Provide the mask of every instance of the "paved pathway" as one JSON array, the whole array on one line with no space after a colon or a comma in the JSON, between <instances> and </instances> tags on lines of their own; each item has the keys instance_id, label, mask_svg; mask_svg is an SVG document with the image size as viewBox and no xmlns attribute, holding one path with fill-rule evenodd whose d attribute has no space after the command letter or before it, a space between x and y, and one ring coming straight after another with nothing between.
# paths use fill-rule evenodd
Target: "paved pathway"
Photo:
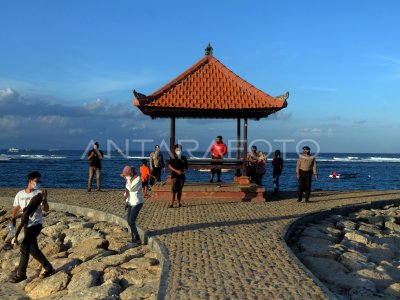
<instances>
[{"instance_id":1,"label":"paved pathway","mask_svg":"<svg viewBox=\"0 0 400 300\"><path fill-rule=\"evenodd\" d=\"M293 193L283 193L280 198L264 203L228 203L214 204L197 202L186 207L169 209L164 202L146 202L138 220L138 224L160 239L168 250L171 267L166 295L166 299L328 299L324 293L291 258L285 249L281 236L286 226L302 215L335 206L387 199L400 199L400 191L372 191L370 192L313 192L311 203L297 203ZM120 191L112 191L100 193L87 193L82 190L49 190L52 200L100 209L124 216L123 204L121 200ZM9 190L11 196L15 190Z\"/></svg>"}]
</instances>

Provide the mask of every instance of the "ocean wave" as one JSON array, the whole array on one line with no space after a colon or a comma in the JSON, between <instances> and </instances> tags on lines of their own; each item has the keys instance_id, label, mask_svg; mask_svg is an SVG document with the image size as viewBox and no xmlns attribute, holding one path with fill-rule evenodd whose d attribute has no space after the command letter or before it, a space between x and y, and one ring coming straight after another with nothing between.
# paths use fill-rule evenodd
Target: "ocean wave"
<instances>
[{"instance_id":1,"label":"ocean wave","mask_svg":"<svg viewBox=\"0 0 400 300\"><path fill-rule=\"evenodd\" d=\"M383 163L387 162L394 163L400 163L400 158L390 157L363 157L365 158L359 157L354 157L348 156L350 157L333 157L333 160L327 160L325 161L342 162L352 162L356 163L360 162L367 163L371 162L372 163L378 163L382 162Z\"/></svg>"},{"instance_id":2,"label":"ocean wave","mask_svg":"<svg viewBox=\"0 0 400 300\"><path fill-rule=\"evenodd\" d=\"M67 157L65 156L50 155L32 154L26 155L28 154L23 154L19 155L14 155L12 158L30 159L42 159L40 160L49 159L67 159Z\"/></svg>"},{"instance_id":3,"label":"ocean wave","mask_svg":"<svg viewBox=\"0 0 400 300\"><path fill-rule=\"evenodd\" d=\"M148 157L146 156L127 156L127 158L132 159L148 159Z\"/></svg>"}]
</instances>

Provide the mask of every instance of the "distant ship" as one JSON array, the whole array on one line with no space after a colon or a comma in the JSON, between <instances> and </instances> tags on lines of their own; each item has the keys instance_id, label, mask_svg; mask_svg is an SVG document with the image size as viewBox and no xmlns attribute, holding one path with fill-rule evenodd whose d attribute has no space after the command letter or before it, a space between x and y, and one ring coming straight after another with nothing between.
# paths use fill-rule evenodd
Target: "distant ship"
<instances>
[{"instance_id":1,"label":"distant ship","mask_svg":"<svg viewBox=\"0 0 400 300\"><path fill-rule=\"evenodd\" d=\"M19 152L19 149L15 148L10 148L9 147L8 152L13 152L14 153Z\"/></svg>"}]
</instances>

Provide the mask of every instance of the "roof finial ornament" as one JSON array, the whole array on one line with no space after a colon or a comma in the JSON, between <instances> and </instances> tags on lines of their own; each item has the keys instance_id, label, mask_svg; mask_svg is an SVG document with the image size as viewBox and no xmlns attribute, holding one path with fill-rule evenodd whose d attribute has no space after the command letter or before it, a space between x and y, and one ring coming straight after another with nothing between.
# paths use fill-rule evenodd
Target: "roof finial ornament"
<instances>
[{"instance_id":1,"label":"roof finial ornament","mask_svg":"<svg viewBox=\"0 0 400 300\"><path fill-rule=\"evenodd\" d=\"M208 45L205 50L205 55L208 56L213 56L213 49L209 41Z\"/></svg>"}]
</instances>

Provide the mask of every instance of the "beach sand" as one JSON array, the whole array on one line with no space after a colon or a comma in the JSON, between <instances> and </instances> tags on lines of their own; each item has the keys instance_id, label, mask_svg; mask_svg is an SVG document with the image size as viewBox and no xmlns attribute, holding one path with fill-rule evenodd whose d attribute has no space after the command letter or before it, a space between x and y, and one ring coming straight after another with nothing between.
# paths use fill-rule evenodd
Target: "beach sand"
<instances>
[{"instance_id":1,"label":"beach sand","mask_svg":"<svg viewBox=\"0 0 400 300\"><path fill-rule=\"evenodd\" d=\"M269 196L266 203L236 202L212 203L208 201L192 203L187 199L188 207L168 209L167 203L159 201L146 201L138 219L138 225L165 245L171 270L163 278L165 284L160 293L171 299L182 298L218 298L249 299L257 297L266 299L279 298L288 298L327 299L326 293L309 277L288 252L283 237L286 228L298 218L307 214L324 210L334 207L380 200L391 200L400 201L400 191L313 191L309 203L297 203L295 192L283 192L278 196ZM125 217L124 204L121 190L110 190L89 193L84 190L48 189L50 206L52 201L93 208ZM0 189L0 197L14 197L18 189Z\"/></svg>"}]
</instances>

